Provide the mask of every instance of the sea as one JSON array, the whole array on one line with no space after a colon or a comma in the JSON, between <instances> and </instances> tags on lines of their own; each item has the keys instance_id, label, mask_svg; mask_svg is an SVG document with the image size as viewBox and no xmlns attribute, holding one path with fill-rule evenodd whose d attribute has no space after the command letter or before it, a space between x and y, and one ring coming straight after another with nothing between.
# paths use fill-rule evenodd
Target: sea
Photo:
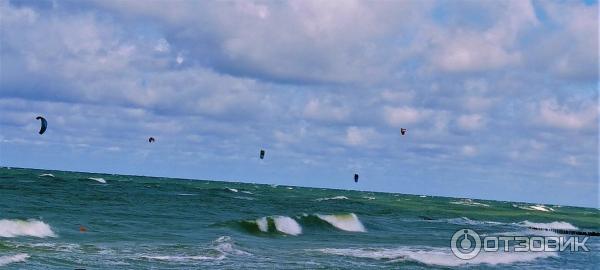
<instances>
[{"instance_id":1,"label":"sea","mask_svg":"<svg viewBox=\"0 0 600 270\"><path fill-rule=\"evenodd\" d=\"M27 169L1 167L0 172L0 269L457 269L600 269L600 237L571 236L539 229L575 231L600 231L600 210L593 208L442 197L230 182ZM451 248L452 236L467 229L484 236L527 237L576 237L589 250L539 251L516 252L511 243L507 244L508 251L481 251L472 259L463 259L456 257Z\"/></svg>"}]
</instances>

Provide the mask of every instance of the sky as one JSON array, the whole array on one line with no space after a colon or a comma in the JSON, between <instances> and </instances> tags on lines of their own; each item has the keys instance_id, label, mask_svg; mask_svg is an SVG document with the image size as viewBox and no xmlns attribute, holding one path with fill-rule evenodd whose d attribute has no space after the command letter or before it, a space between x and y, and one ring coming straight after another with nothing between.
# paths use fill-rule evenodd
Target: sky
<instances>
[{"instance_id":1,"label":"sky","mask_svg":"<svg viewBox=\"0 0 600 270\"><path fill-rule=\"evenodd\" d=\"M30 1L0 0L0 165L5 166L308 186L582 206L599 207L599 106L598 3L594 1L132 1ZM49 121L47 132L40 136L38 114ZM260 149L266 149L265 160L258 159ZM354 173L361 174L358 184L353 182ZM400 136L400 128L408 129L406 136ZM147 143L150 136L157 142Z\"/></svg>"}]
</instances>

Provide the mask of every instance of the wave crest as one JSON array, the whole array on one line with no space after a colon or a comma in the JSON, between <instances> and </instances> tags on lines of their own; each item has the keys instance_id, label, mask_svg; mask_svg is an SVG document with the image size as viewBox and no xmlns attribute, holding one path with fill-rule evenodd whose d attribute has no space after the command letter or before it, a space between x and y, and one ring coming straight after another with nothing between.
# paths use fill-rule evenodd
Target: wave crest
<instances>
[{"instance_id":1,"label":"wave crest","mask_svg":"<svg viewBox=\"0 0 600 270\"><path fill-rule=\"evenodd\" d=\"M289 217L285 216L275 216L274 219L275 228L279 231L290 235L298 235L302 233L302 229L300 225L293 219Z\"/></svg>"},{"instance_id":2,"label":"wave crest","mask_svg":"<svg viewBox=\"0 0 600 270\"><path fill-rule=\"evenodd\" d=\"M304 226L314 229L326 230L332 228L339 230L351 232L366 232L366 229L356 214L351 213L345 214L334 214L330 215L318 214L303 214L295 217L281 216L267 216L251 220L236 221L224 223L230 226L240 227L248 232L256 234L269 233L280 233L288 235L298 235L303 233Z\"/></svg>"},{"instance_id":3,"label":"wave crest","mask_svg":"<svg viewBox=\"0 0 600 270\"><path fill-rule=\"evenodd\" d=\"M0 237L7 237L30 236L42 238L49 237L54 237L56 236L49 225L41 221L32 219L26 221L22 220L14 220L2 219L0 222Z\"/></svg>"},{"instance_id":4,"label":"wave crest","mask_svg":"<svg viewBox=\"0 0 600 270\"><path fill-rule=\"evenodd\" d=\"M543 229L558 230L579 230L579 228L567 222L560 221L556 221L548 223L539 223L531 222L526 220L518 223L516 224L522 226L526 227L530 227Z\"/></svg>"},{"instance_id":5,"label":"wave crest","mask_svg":"<svg viewBox=\"0 0 600 270\"><path fill-rule=\"evenodd\" d=\"M250 232L255 233L280 233L288 235L292 235L296 236L302 233L302 228L295 219L287 216L266 216L268 217L263 217L253 220L247 220L236 222L237 225L241 225L241 227Z\"/></svg>"},{"instance_id":6,"label":"wave crest","mask_svg":"<svg viewBox=\"0 0 600 270\"><path fill-rule=\"evenodd\" d=\"M488 206L490 205L478 202L477 202L471 199L462 199L464 200L454 201L450 202L450 204L462 205L469 206L473 206L490 207Z\"/></svg>"},{"instance_id":7,"label":"wave crest","mask_svg":"<svg viewBox=\"0 0 600 270\"><path fill-rule=\"evenodd\" d=\"M97 177L90 177L87 179L92 180L97 181L97 182L105 184L106 182L107 181L103 178Z\"/></svg>"},{"instance_id":8,"label":"wave crest","mask_svg":"<svg viewBox=\"0 0 600 270\"><path fill-rule=\"evenodd\" d=\"M348 199L348 197L344 196L335 196L335 197L319 198L314 201L322 201L335 200L339 200Z\"/></svg>"},{"instance_id":9,"label":"wave crest","mask_svg":"<svg viewBox=\"0 0 600 270\"><path fill-rule=\"evenodd\" d=\"M316 214L316 216L321 219L325 221L335 227L341 230L353 232L367 232L364 226L358 218L353 212L349 214L326 215Z\"/></svg>"},{"instance_id":10,"label":"wave crest","mask_svg":"<svg viewBox=\"0 0 600 270\"><path fill-rule=\"evenodd\" d=\"M346 249L328 248L315 250L326 254L380 260L387 260L390 262L409 261L413 261L429 265L433 265L449 267L455 267L468 264L474 265L481 264L498 265L532 261L540 258L555 257L558 255L554 252L483 252L471 260L463 260L456 257L447 249L428 247L402 247L398 248L380 248Z\"/></svg>"},{"instance_id":11,"label":"wave crest","mask_svg":"<svg viewBox=\"0 0 600 270\"><path fill-rule=\"evenodd\" d=\"M513 204L513 208L514 207L525 210L534 211L551 212L553 212L556 211L552 208L544 205L538 204L540 205L521 205Z\"/></svg>"},{"instance_id":12,"label":"wave crest","mask_svg":"<svg viewBox=\"0 0 600 270\"><path fill-rule=\"evenodd\" d=\"M30 257L29 255L24 253L22 253L18 254L5 256L0 256L0 266L4 266L9 264L12 263L18 262L22 262L26 261L26 259Z\"/></svg>"}]
</instances>

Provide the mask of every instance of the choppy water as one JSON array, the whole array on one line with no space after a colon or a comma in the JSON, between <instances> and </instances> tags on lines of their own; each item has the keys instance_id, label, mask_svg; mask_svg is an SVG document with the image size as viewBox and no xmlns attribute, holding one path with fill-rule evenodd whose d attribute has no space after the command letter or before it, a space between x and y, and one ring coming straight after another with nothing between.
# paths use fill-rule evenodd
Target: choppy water
<instances>
[{"instance_id":1,"label":"choppy water","mask_svg":"<svg viewBox=\"0 0 600 270\"><path fill-rule=\"evenodd\" d=\"M600 265L600 237L592 237L587 242L590 252L571 252L483 253L472 260L462 260L453 256L450 250L450 238L460 228L469 228L486 235L544 235L553 233L528 230L529 226L578 230L600 230L600 211L596 209L546 205L367 192L207 181L19 169L0 168L0 267L10 269L75 269L141 269L216 268L238 269L261 268L361 269L370 268L533 268L546 269L553 268L592 269Z\"/></svg>"}]
</instances>

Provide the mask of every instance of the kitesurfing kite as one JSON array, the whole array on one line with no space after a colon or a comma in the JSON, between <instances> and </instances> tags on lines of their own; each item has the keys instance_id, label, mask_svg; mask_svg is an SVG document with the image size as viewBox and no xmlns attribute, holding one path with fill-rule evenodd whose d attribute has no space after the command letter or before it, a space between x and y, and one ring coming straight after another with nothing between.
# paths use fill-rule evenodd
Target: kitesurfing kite
<instances>
[{"instance_id":1,"label":"kitesurfing kite","mask_svg":"<svg viewBox=\"0 0 600 270\"><path fill-rule=\"evenodd\" d=\"M359 176L358 174L354 174L354 181L357 182L358 182Z\"/></svg>"},{"instance_id":2,"label":"kitesurfing kite","mask_svg":"<svg viewBox=\"0 0 600 270\"><path fill-rule=\"evenodd\" d=\"M401 135L405 135L407 131L407 129L403 128L401 128L400 133L401 131Z\"/></svg>"},{"instance_id":3,"label":"kitesurfing kite","mask_svg":"<svg viewBox=\"0 0 600 270\"><path fill-rule=\"evenodd\" d=\"M152 143L156 140L152 137L150 137L148 140L149 143Z\"/></svg>"},{"instance_id":4,"label":"kitesurfing kite","mask_svg":"<svg viewBox=\"0 0 600 270\"><path fill-rule=\"evenodd\" d=\"M39 134L43 134L46 131L47 127L47 122L45 118L41 116L36 117L37 120L41 120L41 127L39 131Z\"/></svg>"},{"instance_id":5,"label":"kitesurfing kite","mask_svg":"<svg viewBox=\"0 0 600 270\"><path fill-rule=\"evenodd\" d=\"M260 153L260 159L264 159L265 154L265 150L262 150L261 148Z\"/></svg>"}]
</instances>

